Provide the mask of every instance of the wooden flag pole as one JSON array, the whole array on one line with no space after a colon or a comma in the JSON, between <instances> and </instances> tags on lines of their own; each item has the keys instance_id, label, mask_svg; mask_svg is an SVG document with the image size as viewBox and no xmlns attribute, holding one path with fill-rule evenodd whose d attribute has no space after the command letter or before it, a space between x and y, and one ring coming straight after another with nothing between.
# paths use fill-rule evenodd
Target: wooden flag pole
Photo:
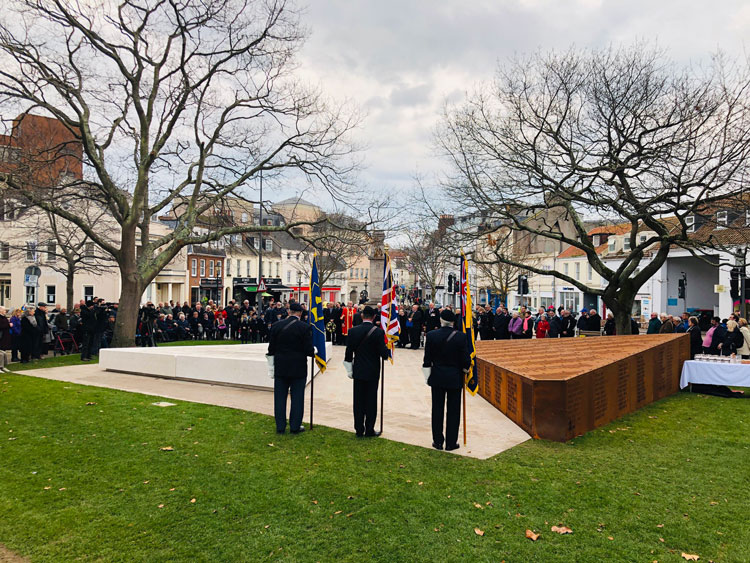
<instances>
[{"instance_id":1,"label":"wooden flag pole","mask_svg":"<svg viewBox=\"0 0 750 563\"><path fill-rule=\"evenodd\" d=\"M382 435L383 429L383 424L384 402L384 361L381 357L381 388L380 423L380 431Z\"/></svg>"},{"instance_id":2,"label":"wooden flag pole","mask_svg":"<svg viewBox=\"0 0 750 563\"><path fill-rule=\"evenodd\" d=\"M314 382L314 368L315 362L314 357L311 359L310 376L311 374L310 406L310 431L313 427L313 414Z\"/></svg>"},{"instance_id":3,"label":"wooden flag pole","mask_svg":"<svg viewBox=\"0 0 750 563\"><path fill-rule=\"evenodd\" d=\"M463 402L463 441L465 447L467 442L466 419L466 385L464 384L462 388Z\"/></svg>"}]
</instances>

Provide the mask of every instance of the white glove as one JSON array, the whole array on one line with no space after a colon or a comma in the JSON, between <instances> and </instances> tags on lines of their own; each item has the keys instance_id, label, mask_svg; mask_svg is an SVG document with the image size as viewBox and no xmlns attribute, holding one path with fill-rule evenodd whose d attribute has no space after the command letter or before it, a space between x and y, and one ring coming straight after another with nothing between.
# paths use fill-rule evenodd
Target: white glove
<instances>
[{"instance_id":1,"label":"white glove","mask_svg":"<svg viewBox=\"0 0 750 563\"><path fill-rule=\"evenodd\" d=\"M425 379L425 383L428 384L428 381L431 374L431 367L422 367L422 371Z\"/></svg>"},{"instance_id":2,"label":"white glove","mask_svg":"<svg viewBox=\"0 0 750 563\"><path fill-rule=\"evenodd\" d=\"M344 361L343 364L345 369L347 373L347 377L350 379L353 379L353 364L352 362Z\"/></svg>"},{"instance_id":3,"label":"white glove","mask_svg":"<svg viewBox=\"0 0 750 563\"><path fill-rule=\"evenodd\" d=\"M274 356L269 355L265 355L266 358L268 366L268 374L271 379L274 379L275 372L274 357Z\"/></svg>"}]
</instances>

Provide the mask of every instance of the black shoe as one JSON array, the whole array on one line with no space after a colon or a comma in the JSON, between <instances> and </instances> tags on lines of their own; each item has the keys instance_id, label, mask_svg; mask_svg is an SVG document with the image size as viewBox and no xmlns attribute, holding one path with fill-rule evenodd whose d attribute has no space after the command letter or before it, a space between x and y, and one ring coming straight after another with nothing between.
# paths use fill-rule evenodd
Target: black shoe
<instances>
[{"instance_id":1,"label":"black shoe","mask_svg":"<svg viewBox=\"0 0 750 563\"><path fill-rule=\"evenodd\" d=\"M294 434L298 434L303 432L307 429L303 426L299 426L301 427L297 430L290 430L290 433Z\"/></svg>"},{"instance_id":2,"label":"black shoe","mask_svg":"<svg viewBox=\"0 0 750 563\"><path fill-rule=\"evenodd\" d=\"M365 436L364 433L356 433L356 437L359 438L363 438Z\"/></svg>"},{"instance_id":3,"label":"black shoe","mask_svg":"<svg viewBox=\"0 0 750 563\"><path fill-rule=\"evenodd\" d=\"M363 436L368 437L379 437L381 434L381 432L377 431L372 433L367 433Z\"/></svg>"},{"instance_id":4,"label":"black shoe","mask_svg":"<svg viewBox=\"0 0 750 563\"><path fill-rule=\"evenodd\" d=\"M443 448L442 444L438 444L435 442L433 442L432 445L432 447L438 450L443 450Z\"/></svg>"},{"instance_id":5,"label":"black shoe","mask_svg":"<svg viewBox=\"0 0 750 563\"><path fill-rule=\"evenodd\" d=\"M283 430L276 430L276 433L279 434L285 434L285 429L281 429Z\"/></svg>"},{"instance_id":6,"label":"black shoe","mask_svg":"<svg viewBox=\"0 0 750 563\"><path fill-rule=\"evenodd\" d=\"M459 449L460 445L458 444L453 444L455 445L447 446L445 448L446 451L450 451L454 450Z\"/></svg>"}]
</instances>

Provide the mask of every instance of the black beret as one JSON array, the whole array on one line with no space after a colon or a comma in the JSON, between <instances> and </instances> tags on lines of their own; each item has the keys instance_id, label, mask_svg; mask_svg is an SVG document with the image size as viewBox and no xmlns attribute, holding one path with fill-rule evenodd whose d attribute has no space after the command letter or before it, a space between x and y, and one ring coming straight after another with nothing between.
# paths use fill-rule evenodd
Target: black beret
<instances>
[{"instance_id":1,"label":"black beret","mask_svg":"<svg viewBox=\"0 0 750 563\"><path fill-rule=\"evenodd\" d=\"M451 311L448 309L444 309L440 314L440 318L443 320L451 322L455 322L455 314Z\"/></svg>"},{"instance_id":2,"label":"black beret","mask_svg":"<svg viewBox=\"0 0 750 563\"><path fill-rule=\"evenodd\" d=\"M303 310L302 306L294 300L289 306L290 311L297 312L302 312Z\"/></svg>"}]
</instances>

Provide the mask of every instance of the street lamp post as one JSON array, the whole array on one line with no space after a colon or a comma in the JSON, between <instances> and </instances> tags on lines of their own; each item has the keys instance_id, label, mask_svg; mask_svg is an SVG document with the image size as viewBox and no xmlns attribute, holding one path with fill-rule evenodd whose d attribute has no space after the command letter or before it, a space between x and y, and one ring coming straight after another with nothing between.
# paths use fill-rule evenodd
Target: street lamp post
<instances>
[{"instance_id":1,"label":"street lamp post","mask_svg":"<svg viewBox=\"0 0 750 563\"><path fill-rule=\"evenodd\" d=\"M297 272L298 276L298 303L301 303L301 282L302 278L301 273L300 271Z\"/></svg>"}]
</instances>

